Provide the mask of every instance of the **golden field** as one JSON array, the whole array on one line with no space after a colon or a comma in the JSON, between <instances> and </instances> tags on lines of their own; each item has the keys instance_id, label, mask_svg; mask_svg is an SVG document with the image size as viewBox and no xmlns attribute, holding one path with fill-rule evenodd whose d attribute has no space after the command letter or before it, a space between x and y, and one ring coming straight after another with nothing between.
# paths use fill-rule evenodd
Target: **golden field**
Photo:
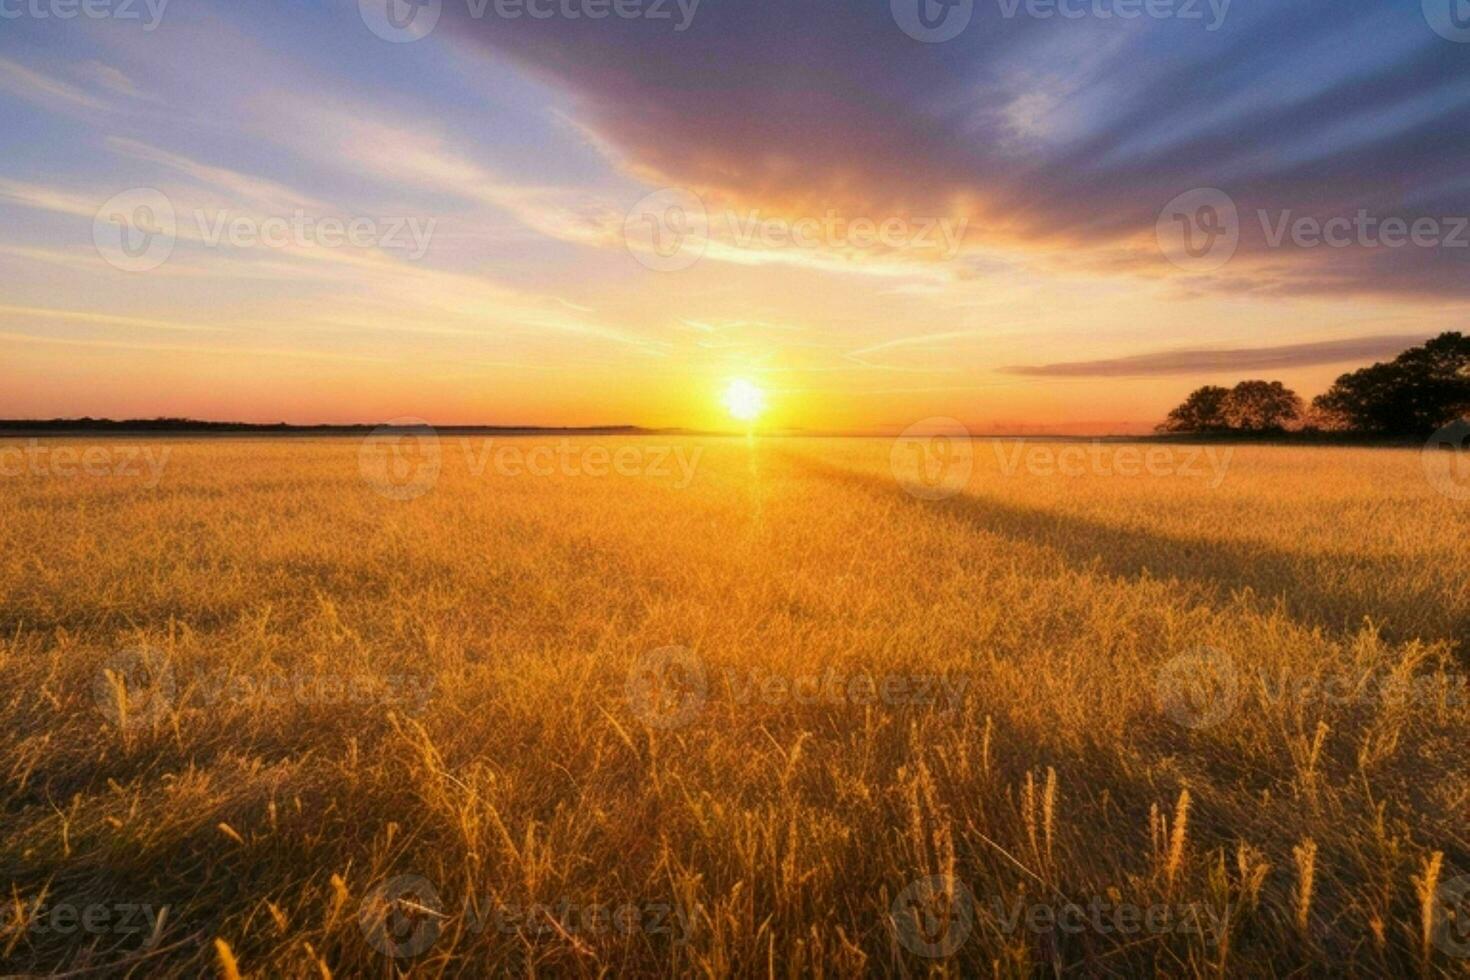
<instances>
[{"instance_id":1,"label":"golden field","mask_svg":"<svg viewBox=\"0 0 1470 980\"><path fill-rule=\"evenodd\" d=\"M953 450L874 439L484 438L443 435L433 456L357 439L111 439L0 443L28 462L0 476L0 769L4 770L0 973L311 976L648 975L1470 975L1470 689L1470 504L1436 490L1411 450L1076 444L977 442L957 485L905 467L955 464Z\"/></svg>"}]
</instances>

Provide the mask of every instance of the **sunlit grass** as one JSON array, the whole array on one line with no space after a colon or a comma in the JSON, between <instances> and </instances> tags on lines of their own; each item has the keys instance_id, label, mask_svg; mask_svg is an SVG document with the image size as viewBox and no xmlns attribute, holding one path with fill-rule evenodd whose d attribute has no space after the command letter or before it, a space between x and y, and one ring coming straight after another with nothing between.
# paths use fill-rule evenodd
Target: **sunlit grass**
<instances>
[{"instance_id":1,"label":"sunlit grass","mask_svg":"<svg viewBox=\"0 0 1470 980\"><path fill-rule=\"evenodd\" d=\"M437 483L415 499L389 500L362 479L357 441L177 441L157 490L124 477L30 475L6 479L0 499L0 663L6 913L0 915L0 966L7 972L74 970L134 962L139 975L491 974L1048 973L1224 975L1465 973L1444 943L1436 895L1470 869L1467 670L1469 511L1428 486L1413 452L1238 447L1223 478L1005 475L1005 455L979 443L967 492L928 502L902 490L884 440L685 440L694 479L656 472L640 440L592 440L610 454L636 446L642 465L598 476L482 471L448 438ZM1161 702L1161 676L1203 650L1233 666L1234 694L1223 719L1189 728ZM942 906L973 895L968 936L943 959L921 956L901 915L905 893ZM37 926L33 910L61 904L168 908L144 932L63 933ZM1093 903L1159 910L1163 927L1132 932L1026 924L1034 909ZM433 923L423 951L395 960L373 947L371 923L391 913L402 927ZM161 656L173 687L128 686L126 650ZM438 902L381 890L402 875L428 881ZM635 908L624 929L579 911Z\"/></svg>"}]
</instances>

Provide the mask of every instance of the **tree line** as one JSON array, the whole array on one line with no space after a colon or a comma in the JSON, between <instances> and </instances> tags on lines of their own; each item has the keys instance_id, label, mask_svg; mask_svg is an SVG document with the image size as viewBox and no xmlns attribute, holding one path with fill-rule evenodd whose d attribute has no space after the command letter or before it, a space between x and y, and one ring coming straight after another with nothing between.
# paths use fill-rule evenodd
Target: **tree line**
<instances>
[{"instance_id":1,"label":"tree line","mask_svg":"<svg viewBox=\"0 0 1470 980\"><path fill-rule=\"evenodd\" d=\"M1164 433L1277 433L1290 430L1336 432L1378 436L1424 436L1470 413L1470 339L1457 332L1447 332L1419 347L1409 349L1390 362L1377 364L1340 376L1329 390L1307 405L1299 395L1278 381L1246 380L1232 388L1208 386L1197 389L1157 428Z\"/></svg>"}]
</instances>

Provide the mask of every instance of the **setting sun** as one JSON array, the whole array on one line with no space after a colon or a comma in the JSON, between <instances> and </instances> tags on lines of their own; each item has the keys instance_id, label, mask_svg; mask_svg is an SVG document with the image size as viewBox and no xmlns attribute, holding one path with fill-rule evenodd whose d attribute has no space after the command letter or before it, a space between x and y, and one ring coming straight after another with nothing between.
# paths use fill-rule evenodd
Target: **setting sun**
<instances>
[{"instance_id":1,"label":"setting sun","mask_svg":"<svg viewBox=\"0 0 1470 980\"><path fill-rule=\"evenodd\" d=\"M746 380L740 379L731 382L724 394L723 401L730 415L737 420L744 422L753 422L764 412L766 405L765 392L759 387Z\"/></svg>"}]
</instances>

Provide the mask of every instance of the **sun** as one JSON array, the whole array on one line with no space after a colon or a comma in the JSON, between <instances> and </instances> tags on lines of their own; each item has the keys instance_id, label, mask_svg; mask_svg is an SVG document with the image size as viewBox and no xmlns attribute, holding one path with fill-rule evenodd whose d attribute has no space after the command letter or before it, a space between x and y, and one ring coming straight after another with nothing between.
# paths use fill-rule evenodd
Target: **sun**
<instances>
[{"instance_id":1,"label":"sun","mask_svg":"<svg viewBox=\"0 0 1470 980\"><path fill-rule=\"evenodd\" d=\"M761 388L744 379L736 379L728 385L723 396L723 401L732 418L749 424L759 418L766 408L766 394Z\"/></svg>"}]
</instances>

